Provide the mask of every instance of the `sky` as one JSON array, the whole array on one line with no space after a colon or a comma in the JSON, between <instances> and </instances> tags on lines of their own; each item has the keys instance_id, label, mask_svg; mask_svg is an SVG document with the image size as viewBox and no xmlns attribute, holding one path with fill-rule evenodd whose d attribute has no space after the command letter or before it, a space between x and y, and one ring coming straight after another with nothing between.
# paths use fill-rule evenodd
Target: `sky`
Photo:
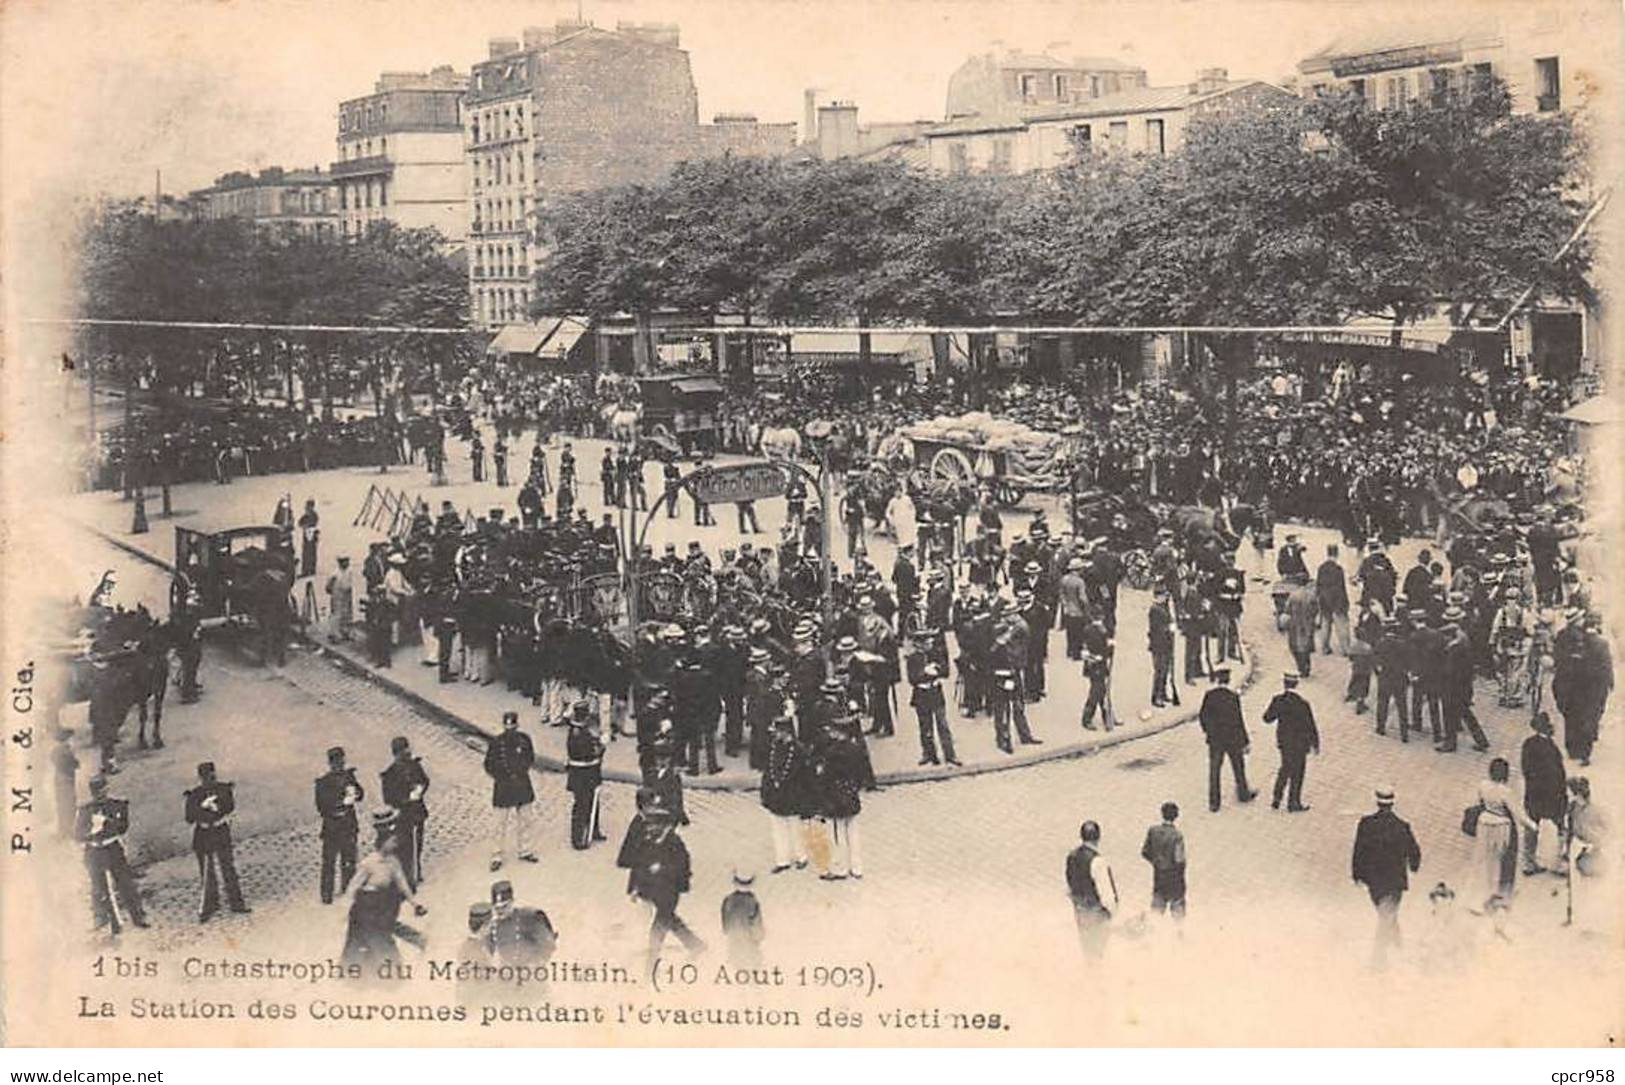
<instances>
[{"instance_id":1,"label":"sky","mask_svg":"<svg viewBox=\"0 0 1625 1085\"><path fill-rule=\"evenodd\" d=\"M424 70L446 62L462 70L485 55L487 39L577 15L577 0L468 0L464 2L405 0L8 0L0 15L0 100L5 111L6 151L34 183L61 193L151 193L158 173L165 192L185 193L232 169L327 164L333 160L337 102L369 92L381 70ZM1037 0L579 0L579 12L598 26L612 27L618 20L677 22L691 59L703 120L721 111L752 112L765 121L801 120L803 90L856 101L865 120L942 119L947 77L966 57L994 45L1040 51L1055 42L1062 53L1115 56L1145 66L1152 84L1189 82L1198 68L1225 67L1233 76L1279 80L1340 30L1413 12L1417 5L1326 0Z\"/></svg>"}]
</instances>

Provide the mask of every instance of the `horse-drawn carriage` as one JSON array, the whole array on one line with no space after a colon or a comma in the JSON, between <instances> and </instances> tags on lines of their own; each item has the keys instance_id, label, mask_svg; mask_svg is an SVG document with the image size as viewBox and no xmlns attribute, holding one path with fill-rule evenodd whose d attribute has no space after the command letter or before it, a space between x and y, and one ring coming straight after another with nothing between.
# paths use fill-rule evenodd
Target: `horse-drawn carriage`
<instances>
[{"instance_id":1,"label":"horse-drawn carriage","mask_svg":"<svg viewBox=\"0 0 1625 1085\"><path fill-rule=\"evenodd\" d=\"M907 462L931 479L987 490L1002 507L1015 507L1028 492L1054 492L1064 487L1071 475L1072 443L1065 435L1039 431L1013 421L996 419L981 411L954 417L941 417L901 428L882 443L879 452L883 460Z\"/></svg>"},{"instance_id":2,"label":"horse-drawn carriage","mask_svg":"<svg viewBox=\"0 0 1625 1085\"><path fill-rule=\"evenodd\" d=\"M268 635L285 633L294 608L290 593L294 581L295 557L290 534L277 526L245 526L210 533L179 526L175 530L175 568L183 573L189 584L187 606L204 630L225 626L252 629Z\"/></svg>"}]
</instances>

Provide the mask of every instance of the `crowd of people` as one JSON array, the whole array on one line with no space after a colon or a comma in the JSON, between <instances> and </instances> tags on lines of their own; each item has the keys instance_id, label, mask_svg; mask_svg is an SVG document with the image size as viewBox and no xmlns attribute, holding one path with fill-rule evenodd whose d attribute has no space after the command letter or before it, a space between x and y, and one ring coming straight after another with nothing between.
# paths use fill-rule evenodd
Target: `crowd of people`
<instances>
[{"instance_id":1,"label":"crowd of people","mask_svg":"<svg viewBox=\"0 0 1625 1085\"><path fill-rule=\"evenodd\" d=\"M1048 740L1029 712L1047 698L1051 666L1078 665L1088 687L1076 725L1110 732L1122 722L1111 696L1126 554L1114 539L1091 538L1037 515L1011 531L986 499L959 545L936 545L924 534L898 533L895 563L883 571L870 562L862 517L844 516L847 566L822 549L818 503L791 493L787 526L772 545L742 535L732 547L633 551L612 511L594 524L579 499L583 472L568 438L551 464L547 437L600 431L599 390L573 378L520 376L498 370L464 381L426 442L398 435L403 460L422 450L431 473L443 472L446 435L469 441L475 482L485 478L481 418L493 424L495 481L506 487L511 449L537 429L515 501L468 520L445 501L437 518L423 505L401 537L374 543L357 574L342 555L324 584L335 642L363 634L372 664L390 668L403 648L447 682L503 683L567 733L572 846L587 850L603 839L597 814L606 742L634 742L641 776L636 817L617 856L633 893L652 904L651 958L669 935L698 944L675 910L687 887L683 777L734 769L757 773L777 874L811 865L828 881L863 878L862 795L877 785L869 743L895 737L899 702L914 710L920 766L961 764L952 721L987 716L1002 755ZM1268 507L1250 526L1257 551L1276 550L1275 612L1295 665L1284 705L1270 705L1283 759L1273 798L1300 812L1317 730L1290 687L1311 676L1317 654L1348 659L1346 699L1384 735L1392 712L1401 743L1420 731L1442 752L1457 751L1460 732L1488 746L1471 706L1478 679L1493 681L1500 704L1530 708L1537 738L1552 734L1548 704L1561 717L1568 760L1587 766L1612 687L1612 661L1599 616L1563 555L1564 507L1582 495L1551 463L1562 429L1541 387L1465 380L1459 387L1377 381L1343 366L1317 395L1266 379L1240 389L1229 434L1220 407L1164 384L1090 398L1065 385L1010 384L979 405L1032 425L1071 431L1075 485L1172 505ZM1247 582L1237 563L1238 532L1223 518L1166 522L1149 551L1149 708L1180 703L1181 689L1209 680L1199 715L1210 749L1210 807L1220 808L1219 770L1228 759L1245 802L1245 731L1227 688ZM1506 910L1509 848L1534 868L1539 823L1564 821L1585 778L1553 782L1546 750L1525 748L1524 784L1539 794L1516 809L1487 784L1476 823L1495 886L1484 907ZM363 955L369 938L385 951L421 875L421 841L394 802L373 862L359 865L367 897L352 905L352 932ZM794 418L822 417L858 464L897 426L967 403L947 381L875 401L797 403ZM491 869L536 859L529 823L533 747L511 711L485 757L503 827ZM637 442L626 443L598 466L607 508L647 509L652 488L672 518L691 508L697 527L712 521L671 461L651 488ZM1110 871L1098 865L1100 825L1088 822L1067 874L1086 947L1096 947ZM1381 819L1355 863L1389 936L1395 854L1414 871L1402 834ZM1183 910L1183 860L1175 807L1145 842L1162 906ZM723 409L724 448L759 452L762 430L793 416L737 389ZM1291 533L1276 547L1274 517L1334 526L1358 556L1351 582L1335 545L1316 568ZM1428 533L1444 520L1448 545L1401 572L1386 554L1399 536ZM487 909L471 915L471 936L496 955ZM545 917L526 921L537 942L551 944ZM356 868L354 837L330 862ZM1484 502L1469 515L1453 507L1463 496ZM1490 765L1490 785L1506 783L1505 766ZM513 900L497 883L493 908Z\"/></svg>"}]
</instances>

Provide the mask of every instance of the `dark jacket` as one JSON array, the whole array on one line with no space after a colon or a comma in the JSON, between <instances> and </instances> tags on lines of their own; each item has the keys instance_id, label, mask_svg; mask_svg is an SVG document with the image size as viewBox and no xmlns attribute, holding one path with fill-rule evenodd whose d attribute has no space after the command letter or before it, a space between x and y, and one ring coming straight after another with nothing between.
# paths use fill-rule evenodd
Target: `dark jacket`
<instances>
[{"instance_id":1,"label":"dark jacket","mask_svg":"<svg viewBox=\"0 0 1625 1085\"><path fill-rule=\"evenodd\" d=\"M689 890L691 879L691 860L685 844L673 830L662 841L652 834L642 842L633 855L629 887L631 892L658 907L674 908L681 895Z\"/></svg>"},{"instance_id":2,"label":"dark jacket","mask_svg":"<svg viewBox=\"0 0 1625 1085\"><path fill-rule=\"evenodd\" d=\"M1526 738L1521 749L1521 771L1524 781L1524 803L1526 812L1534 820L1552 820L1560 823L1566 808L1566 772L1562 754L1550 736L1536 733Z\"/></svg>"},{"instance_id":3,"label":"dark jacket","mask_svg":"<svg viewBox=\"0 0 1625 1085\"><path fill-rule=\"evenodd\" d=\"M229 818L235 809L234 787L231 783L215 782L190 789L185 792L185 821L194 826L192 844L194 851L201 852L230 839Z\"/></svg>"},{"instance_id":4,"label":"dark jacket","mask_svg":"<svg viewBox=\"0 0 1625 1085\"><path fill-rule=\"evenodd\" d=\"M1249 741L1243 718L1239 695L1229 688L1216 686L1206 691L1199 713L1199 723L1209 746L1216 749L1239 750L1248 745Z\"/></svg>"},{"instance_id":5,"label":"dark jacket","mask_svg":"<svg viewBox=\"0 0 1625 1085\"><path fill-rule=\"evenodd\" d=\"M421 820L428 816L424 798L430 785L430 780L418 756L405 759L393 761L380 775L382 796L384 803L409 818ZM417 786L423 789L416 799L411 797L412 792Z\"/></svg>"},{"instance_id":6,"label":"dark jacket","mask_svg":"<svg viewBox=\"0 0 1625 1085\"><path fill-rule=\"evenodd\" d=\"M358 831L356 809L365 798L365 793L358 781L353 767L335 771L330 771L315 780L315 805L322 819L321 835L323 839L353 835ZM347 786L355 791L354 803L346 805L343 801Z\"/></svg>"},{"instance_id":7,"label":"dark jacket","mask_svg":"<svg viewBox=\"0 0 1625 1085\"><path fill-rule=\"evenodd\" d=\"M1321 564L1316 574L1317 600L1321 614L1346 614L1350 608L1344 571L1338 562L1329 558Z\"/></svg>"},{"instance_id":8,"label":"dark jacket","mask_svg":"<svg viewBox=\"0 0 1625 1085\"><path fill-rule=\"evenodd\" d=\"M534 759L534 749L530 737L521 731L503 731L489 741L484 760L484 771L493 780L492 805L498 809L525 805L533 801L535 796L531 776Z\"/></svg>"},{"instance_id":9,"label":"dark jacket","mask_svg":"<svg viewBox=\"0 0 1625 1085\"><path fill-rule=\"evenodd\" d=\"M1362 817L1358 825L1352 857L1352 877L1377 897L1408 888L1408 872L1416 872L1421 866L1421 853L1409 824L1395 815L1390 807Z\"/></svg>"},{"instance_id":10,"label":"dark jacket","mask_svg":"<svg viewBox=\"0 0 1625 1085\"><path fill-rule=\"evenodd\" d=\"M1311 706L1296 691L1288 690L1275 695L1265 710L1263 721L1277 724L1277 746L1283 752L1319 751L1319 738Z\"/></svg>"}]
</instances>

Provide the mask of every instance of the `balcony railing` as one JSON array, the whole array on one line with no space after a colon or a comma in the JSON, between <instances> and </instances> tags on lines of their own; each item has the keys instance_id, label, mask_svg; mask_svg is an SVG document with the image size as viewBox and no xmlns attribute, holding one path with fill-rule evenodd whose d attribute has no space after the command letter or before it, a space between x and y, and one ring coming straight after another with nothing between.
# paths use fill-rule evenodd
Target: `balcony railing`
<instances>
[{"instance_id":1,"label":"balcony railing","mask_svg":"<svg viewBox=\"0 0 1625 1085\"><path fill-rule=\"evenodd\" d=\"M331 177L340 178L368 175L390 174L393 170L393 162L384 155L376 155L368 157L334 162L331 167Z\"/></svg>"}]
</instances>

